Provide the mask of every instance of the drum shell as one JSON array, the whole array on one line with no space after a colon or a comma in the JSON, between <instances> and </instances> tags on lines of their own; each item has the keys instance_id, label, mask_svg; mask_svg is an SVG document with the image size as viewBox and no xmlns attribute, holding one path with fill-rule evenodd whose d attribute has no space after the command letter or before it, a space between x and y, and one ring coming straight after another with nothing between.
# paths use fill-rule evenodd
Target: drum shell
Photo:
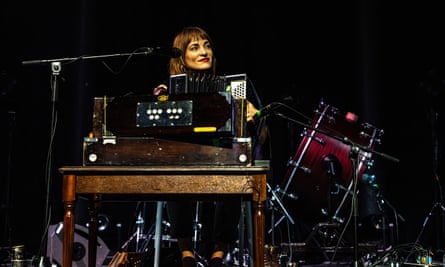
<instances>
[{"instance_id":1,"label":"drum shell","mask_svg":"<svg viewBox=\"0 0 445 267\"><path fill-rule=\"evenodd\" d=\"M348 191L347 190L351 183L355 168L358 180L369 165L371 158L371 153L363 148L373 148L376 143L380 143L380 139L383 131L367 123L362 123L349 114L343 114L336 108L321 102L315 113L310 129L306 128L303 133L301 142L296 151L295 155L289 163L285 178L280 186L281 195L289 205L304 214L312 214L331 213ZM352 165L353 159L356 164L354 169ZM350 153L353 148L358 153ZM363 149L356 150L357 146ZM295 196L289 199L288 195Z\"/></svg>"}]
</instances>

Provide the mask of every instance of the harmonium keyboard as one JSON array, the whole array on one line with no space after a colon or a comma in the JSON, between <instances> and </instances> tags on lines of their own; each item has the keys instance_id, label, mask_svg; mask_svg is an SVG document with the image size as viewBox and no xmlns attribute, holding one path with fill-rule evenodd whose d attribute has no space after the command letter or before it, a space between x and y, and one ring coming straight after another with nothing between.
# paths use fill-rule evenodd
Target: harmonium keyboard
<instances>
[{"instance_id":1,"label":"harmonium keyboard","mask_svg":"<svg viewBox=\"0 0 445 267\"><path fill-rule=\"evenodd\" d=\"M131 166L168 165L236 165L247 166L251 165L251 139L246 132L247 128L246 75L242 74L223 76L202 76L178 75L170 77L168 94L156 96L148 95L129 95L109 97L94 97L92 132L83 140L83 162L84 166L95 165Z\"/></svg>"}]
</instances>

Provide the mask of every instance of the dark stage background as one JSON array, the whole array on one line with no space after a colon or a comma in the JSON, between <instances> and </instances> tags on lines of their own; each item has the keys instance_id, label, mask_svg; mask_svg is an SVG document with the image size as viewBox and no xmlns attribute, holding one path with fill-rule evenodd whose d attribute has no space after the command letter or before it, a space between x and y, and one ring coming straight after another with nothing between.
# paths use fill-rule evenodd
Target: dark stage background
<instances>
[{"instance_id":1,"label":"dark stage background","mask_svg":"<svg viewBox=\"0 0 445 267\"><path fill-rule=\"evenodd\" d=\"M382 142L375 150L399 159L399 163L374 155L374 172L384 196L406 220L400 224L400 243L414 242L434 203L441 200L437 179L443 185L444 160L443 155L443 109L445 78L443 28L445 20L439 5L423 1L392 3L385 1L307 1L284 4L277 2L251 5L217 2L178 4L170 2L130 1L119 2L77 1L59 1L41 2L8 0L1 3L0 101L1 105L1 154L2 246L24 244L30 253L37 254L42 239L46 199L49 194L51 224L62 221L61 177L57 170L62 165L82 164L82 141L91 129L93 100L95 96L151 93L152 88L165 78L168 59L154 55L132 57L126 65L124 57L104 60L82 60L62 65L57 102L58 115L51 175L46 173L51 123L51 70L49 64L23 66L22 61L78 57L82 55L101 55L131 52L140 47L168 47L175 33L186 25L199 25L208 30L215 42L220 74L246 73L253 82L263 105L276 101L285 102L310 118L321 99L345 112L350 111L359 115L361 120L384 130ZM268 119L271 132L273 173L269 183L276 184L285 179L286 164L300 142L301 125L274 117ZM421 241L424 246L443 249L443 236L434 216L427 225ZM52 179L47 193L48 176Z\"/></svg>"}]
</instances>

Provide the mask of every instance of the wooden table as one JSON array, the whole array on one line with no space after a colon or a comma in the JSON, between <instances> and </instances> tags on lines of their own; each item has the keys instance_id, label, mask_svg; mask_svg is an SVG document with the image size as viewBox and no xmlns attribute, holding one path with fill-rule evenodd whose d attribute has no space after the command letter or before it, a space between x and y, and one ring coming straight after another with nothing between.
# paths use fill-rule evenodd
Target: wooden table
<instances>
[{"instance_id":1,"label":"wooden table","mask_svg":"<svg viewBox=\"0 0 445 267\"><path fill-rule=\"evenodd\" d=\"M76 195L83 195L89 198L90 222L88 240L88 267L96 266L97 240L97 214L101 201L110 200L130 201L135 200L167 200L183 198L201 200L209 200L222 199L226 197L240 197L244 200L252 201L253 210L254 260L254 267L264 267L265 223L264 208L267 191L267 167L222 166L92 166L66 166L59 169L63 176L63 190L62 195L64 206L63 264L64 267L71 267L74 238Z\"/></svg>"}]
</instances>

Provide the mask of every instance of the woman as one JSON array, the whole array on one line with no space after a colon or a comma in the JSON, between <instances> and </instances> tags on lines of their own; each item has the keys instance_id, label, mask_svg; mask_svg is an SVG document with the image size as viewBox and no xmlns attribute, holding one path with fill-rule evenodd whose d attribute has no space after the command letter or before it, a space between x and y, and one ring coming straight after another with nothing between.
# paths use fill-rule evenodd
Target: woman
<instances>
[{"instance_id":1,"label":"woman","mask_svg":"<svg viewBox=\"0 0 445 267\"><path fill-rule=\"evenodd\" d=\"M238 225L241 213L241 199L234 199L219 201L212 203L212 213L208 213L209 203L203 206L201 220L202 225L201 236L202 240L208 244L211 244L211 250L210 255L203 255L209 257L209 266L214 267L220 267L223 263L223 258L228 249L230 244L234 244L238 237ZM212 40L206 31L198 27L186 27L175 36L172 46L181 50L182 53L180 57L170 59L169 68L169 75L186 74L201 74L216 75L216 58L214 53ZM196 267L196 260L194 250L193 238L196 225L194 225L194 219L195 213L193 201L169 201L166 206L171 225L171 233L178 241L178 246L181 252L182 267ZM154 95L166 94L168 89L166 84L161 84L152 91ZM250 122L257 110L249 101L247 115Z\"/></svg>"}]
</instances>

